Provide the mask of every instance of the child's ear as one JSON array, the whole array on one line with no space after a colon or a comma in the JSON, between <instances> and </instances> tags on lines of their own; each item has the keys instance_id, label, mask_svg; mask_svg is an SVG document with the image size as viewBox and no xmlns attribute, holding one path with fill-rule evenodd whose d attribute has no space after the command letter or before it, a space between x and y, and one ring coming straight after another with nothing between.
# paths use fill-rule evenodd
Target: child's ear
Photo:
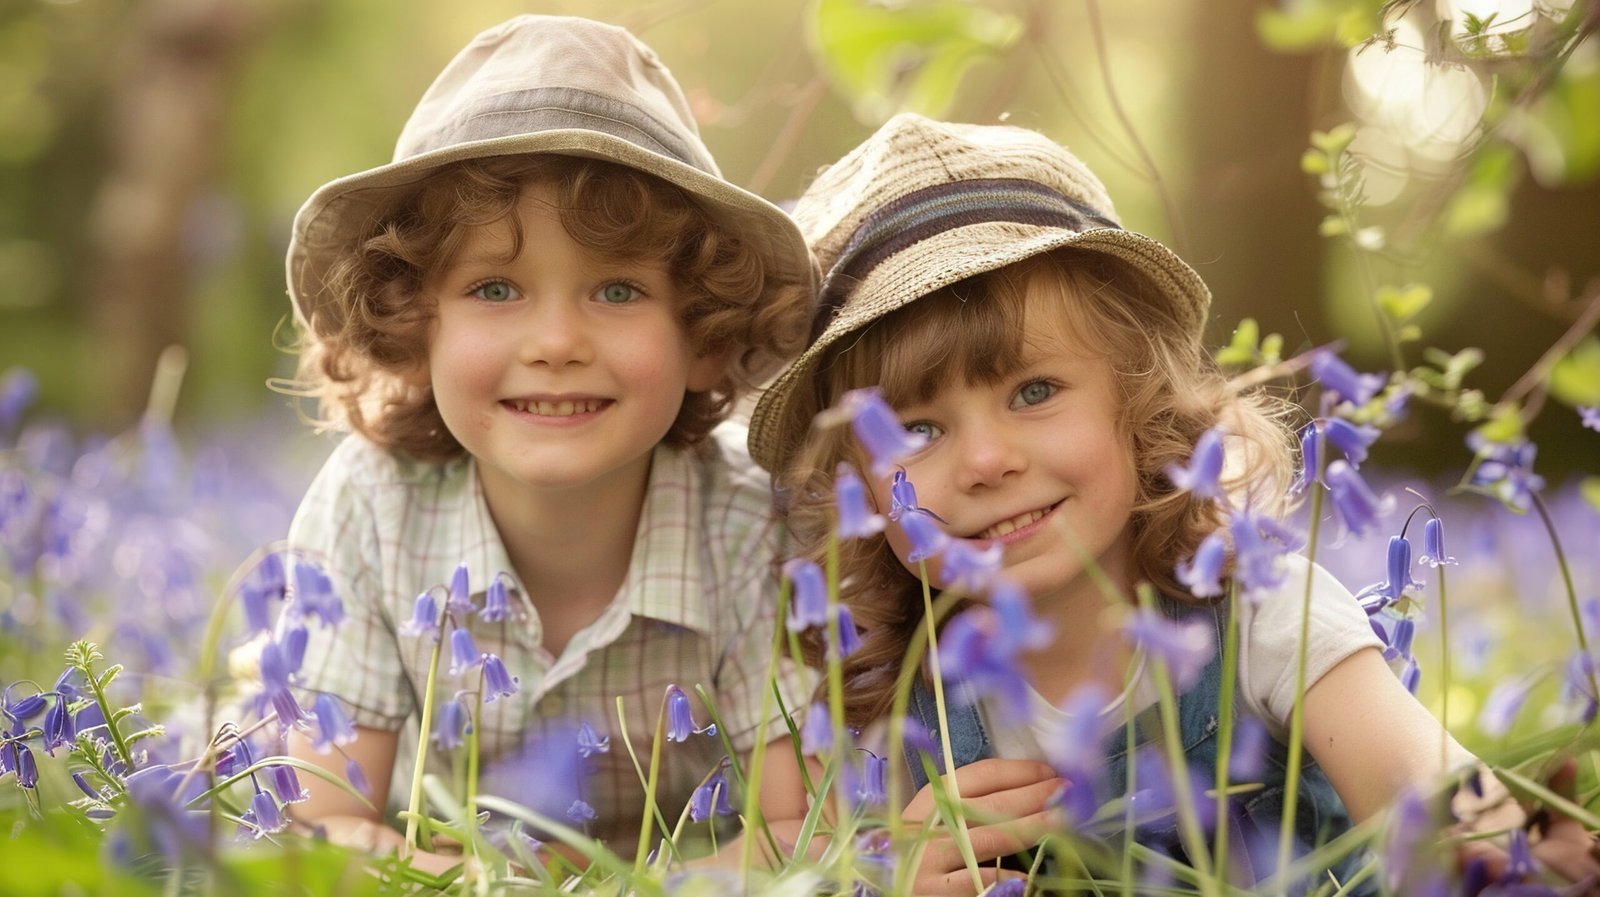
<instances>
[{"instance_id":1,"label":"child's ear","mask_svg":"<svg viewBox=\"0 0 1600 897\"><path fill-rule=\"evenodd\" d=\"M685 388L689 392L708 392L720 384L726 374L729 361L728 353L715 353L698 356L691 361Z\"/></svg>"}]
</instances>

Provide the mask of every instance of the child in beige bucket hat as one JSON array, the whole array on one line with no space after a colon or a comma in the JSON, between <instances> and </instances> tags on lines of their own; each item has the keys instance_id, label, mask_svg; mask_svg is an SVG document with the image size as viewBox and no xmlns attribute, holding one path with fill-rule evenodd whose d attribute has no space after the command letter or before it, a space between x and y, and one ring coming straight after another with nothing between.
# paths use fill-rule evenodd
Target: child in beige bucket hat
<instances>
[{"instance_id":1,"label":"child in beige bucket hat","mask_svg":"<svg viewBox=\"0 0 1600 897\"><path fill-rule=\"evenodd\" d=\"M844 723L869 733L907 724L890 716L903 663L931 638L923 578L968 608L938 636L949 705L936 696L937 664L911 679L907 718L938 738L947 778L989 824L965 859L942 828L914 873L916 893L965 893L1006 874L989 861L1034 845L1061 822L1052 794L1080 824L1129 781L1123 731L1161 732L1163 724L1141 632L1170 632L1199 659L1177 684L1177 722L1187 764L1204 777L1217 767L1218 700L1225 690L1220 649L1230 612L1239 616L1237 707L1262 722L1271 736L1250 797L1228 807L1239 884L1270 874L1280 825L1288 780L1285 763L1302 618L1307 620L1305 744L1316 761L1299 771L1292 823L1301 851L1383 808L1398 792L1472 760L1390 672L1360 604L1333 577L1276 541L1271 524L1241 528L1283 502L1292 470L1291 438L1276 402L1232 391L1201 343L1210 295L1196 274L1158 241L1122 228L1100 181L1067 150L1036 132L1010 127L951 124L900 114L818 177L793 212L825 271L811 345L759 398L750 429L751 455L774 472L799 553L819 565L836 561L839 598L861 628L859 647L842 661ZM1201 544L1244 532L1271 554L1243 602L1219 605L1220 579L1245 576L1246 561L1198 575ZM1211 500L1178 488L1179 474L1205 433L1217 446ZM894 775L922 787L904 815L932 819L922 752L909 746ZM1151 824L1135 836L1161 851L1182 854L1177 827ZM1139 583L1154 584L1161 613L1140 612L1132 598ZM1355 853L1334 862L1337 881L1350 882L1363 858ZM824 637L807 632L807 660L825 663ZM1351 893L1376 893L1375 877Z\"/></svg>"},{"instance_id":2,"label":"child in beige bucket hat","mask_svg":"<svg viewBox=\"0 0 1600 897\"><path fill-rule=\"evenodd\" d=\"M772 520L766 476L745 455L743 429L719 425L737 398L800 349L814 300L814 264L793 222L777 207L721 178L676 81L653 52L623 29L586 19L525 15L480 33L445 67L406 122L391 162L323 185L297 214L287 261L289 288L303 340L300 387L320 400L325 423L353 432L339 444L303 500L290 531L291 552L326 566L349 611L342 627L313 629L298 681L348 707L360 736L343 751L373 785L373 809L316 780L294 815L324 825L337 840L388 845L401 837L382 825L392 776L410 785L415 727L427 715L435 738L427 765L446 773L467 711L485 762L485 790L497 790L631 852L646 798L628 755L606 744L651 744L664 695L707 690L736 751L784 729L766 699L780 532ZM686 740L667 746L654 801L672 819L724 754L717 737L679 733ZM434 643L450 641L460 682L429 683ZM346 758L319 753L297 732L290 753L344 775ZM800 696L796 670L779 663L776 686L791 703ZM552 783L541 771L576 765L581 773ZM436 604L426 593L448 580L452 600ZM805 808L762 803L774 815L800 816ZM491 679L500 694L472 698Z\"/></svg>"}]
</instances>

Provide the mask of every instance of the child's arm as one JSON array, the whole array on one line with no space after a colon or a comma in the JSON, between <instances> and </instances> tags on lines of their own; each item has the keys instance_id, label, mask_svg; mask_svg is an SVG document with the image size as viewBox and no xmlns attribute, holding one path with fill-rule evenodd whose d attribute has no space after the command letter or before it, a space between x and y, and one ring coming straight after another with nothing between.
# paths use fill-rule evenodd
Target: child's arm
<instances>
[{"instance_id":1,"label":"child's arm","mask_svg":"<svg viewBox=\"0 0 1600 897\"><path fill-rule=\"evenodd\" d=\"M1476 758L1457 743L1395 677L1377 649L1366 648L1342 660L1306 691L1304 742L1357 822L1383 810L1403 787L1425 788L1442 774L1476 762ZM1596 841L1576 821L1564 817L1552 819L1532 852L1561 877L1573 882L1600 875L1600 866L1592 852ZM1506 799L1477 821L1475 829L1490 831L1525 824L1527 814L1506 794ZM1487 840L1463 843L1458 855L1461 861L1483 859L1493 874L1505 865L1504 851ZM1551 784L1560 788L1562 776Z\"/></svg>"}]
</instances>

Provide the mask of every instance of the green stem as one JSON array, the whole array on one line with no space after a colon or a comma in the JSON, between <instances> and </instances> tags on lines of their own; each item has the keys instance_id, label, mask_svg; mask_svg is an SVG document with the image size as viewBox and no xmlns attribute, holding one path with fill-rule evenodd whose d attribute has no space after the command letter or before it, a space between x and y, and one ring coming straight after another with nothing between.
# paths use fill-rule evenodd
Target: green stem
<instances>
[{"instance_id":1,"label":"green stem","mask_svg":"<svg viewBox=\"0 0 1600 897\"><path fill-rule=\"evenodd\" d=\"M1224 636L1221 692L1219 700L1220 729L1215 774L1217 809L1217 826L1214 851L1218 874L1227 877L1228 861L1228 797L1234 721L1233 703L1236 684L1239 641L1238 610L1239 595L1236 577L1230 578L1227 602L1228 616Z\"/></svg>"},{"instance_id":2,"label":"green stem","mask_svg":"<svg viewBox=\"0 0 1600 897\"><path fill-rule=\"evenodd\" d=\"M91 663L85 663L81 668L87 677L98 708L104 719L118 756L130 772L137 768L132 757L131 749L121 732L99 680L95 675Z\"/></svg>"},{"instance_id":3,"label":"green stem","mask_svg":"<svg viewBox=\"0 0 1600 897\"><path fill-rule=\"evenodd\" d=\"M1302 603L1297 655L1295 700L1291 716L1283 807L1276 869L1287 869L1291 859L1297 808L1299 779L1303 757L1305 679L1307 675L1310 604L1314 578L1314 568L1320 530L1324 490L1313 486L1307 551L1308 565ZM1280 894L1287 894L1289 882L1280 879Z\"/></svg>"},{"instance_id":4,"label":"green stem","mask_svg":"<svg viewBox=\"0 0 1600 897\"><path fill-rule=\"evenodd\" d=\"M768 738L767 734L776 684L776 671L786 632L786 621L791 588L787 576L780 580L772 649L764 681L774 686L763 690L759 723L747 773L740 786L745 789L742 812L747 826L754 823L765 837L776 861L782 856L782 852L760 808L760 786L763 775ZM742 839L740 867L742 881L749 881L756 838L748 834ZM729 754L735 776L739 777L738 760ZM719 732L725 732L725 727L719 726Z\"/></svg>"},{"instance_id":5,"label":"green stem","mask_svg":"<svg viewBox=\"0 0 1600 897\"><path fill-rule=\"evenodd\" d=\"M646 783L645 804L634 868L634 878L640 878L644 870L656 814L658 810L655 797L659 776L661 753L661 745L664 739L666 707L663 699L653 739L649 771Z\"/></svg>"},{"instance_id":6,"label":"green stem","mask_svg":"<svg viewBox=\"0 0 1600 897\"><path fill-rule=\"evenodd\" d=\"M480 732L483 727L484 690L486 685L486 679L482 663L479 669L479 686L476 697L471 729L467 736L466 749L465 829L469 837L463 849L476 854L477 836L477 811L478 777L480 757ZM476 863L464 866L464 873L469 882L474 875Z\"/></svg>"},{"instance_id":7,"label":"green stem","mask_svg":"<svg viewBox=\"0 0 1600 897\"><path fill-rule=\"evenodd\" d=\"M439 620L435 630L437 637L434 643L429 665L419 728L418 743L408 804L407 823L404 842L401 846L399 854L402 859L408 857L413 849L420 846L417 842L425 768L437 689L438 672L444 638L444 626L447 619L447 605L441 607Z\"/></svg>"},{"instance_id":8,"label":"green stem","mask_svg":"<svg viewBox=\"0 0 1600 897\"><path fill-rule=\"evenodd\" d=\"M979 892L983 892L984 886L966 826L959 785L954 765L955 759L951 743L934 618L931 591L925 561L918 563L922 587L924 616L928 640L928 654L940 735L941 749L946 760L945 780L951 800L952 813L955 817L952 834L972 879L973 887Z\"/></svg>"},{"instance_id":9,"label":"green stem","mask_svg":"<svg viewBox=\"0 0 1600 897\"><path fill-rule=\"evenodd\" d=\"M828 608L824 657L828 684L828 706L833 736L833 748L841 770L849 760L843 701L842 653L841 630L838 613L839 553L839 540L836 529L830 532L826 550L825 566ZM850 813L843 792L836 794L836 819L842 823Z\"/></svg>"}]
</instances>

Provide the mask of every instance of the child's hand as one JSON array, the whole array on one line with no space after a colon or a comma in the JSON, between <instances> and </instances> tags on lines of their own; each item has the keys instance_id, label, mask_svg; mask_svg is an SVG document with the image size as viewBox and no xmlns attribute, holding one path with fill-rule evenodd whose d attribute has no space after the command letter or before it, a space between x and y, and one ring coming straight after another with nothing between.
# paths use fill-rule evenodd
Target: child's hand
<instances>
[{"instance_id":1,"label":"child's hand","mask_svg":"<svg viewBox=\"0 0 1600 897\"><path fill-rule=\"evenodd\" d=\"M1452 809L1462 821L1456 828L1463 832L1486 832L1528 828L1531 852L1541 867L1570 882L1583 886L1562 894L1600 896L1600 842L1575 819L1546 809L1532 819L1498 779L1485 770L1478 773L1484 792L1481 797L1466 791L1460 792L1452 802ZM1457 854L1462 867L1479 862L1489 880L1497 881L1504 877L1510 864L1510 855L1496 840L1471 840L1460 843ZM1574 793L1576 767L1570 760L1549 781L1550 788L1561 796L1571 798Z\"/></svg>"},{"instance_id":2,"label":"child's hand","mask_svg":"<svg viewBox=\"0 0 1600 897\"><path fill-rule=\"evenodd\" d=\"M1060 823L1050 806L1050 800L1067 782L1046 764L1032 761L987 759L959 768L954 774L968 824L969 839L985 886L1022 873L997 869L993 861L1031 847ZM909 825L925 824L939 827L924 849L912 892L918 894L973 894L977 892L953 833L943 828L935 807L933 787L924 785L907 805L902 816Z\"/></svg>"}]
</instances>

